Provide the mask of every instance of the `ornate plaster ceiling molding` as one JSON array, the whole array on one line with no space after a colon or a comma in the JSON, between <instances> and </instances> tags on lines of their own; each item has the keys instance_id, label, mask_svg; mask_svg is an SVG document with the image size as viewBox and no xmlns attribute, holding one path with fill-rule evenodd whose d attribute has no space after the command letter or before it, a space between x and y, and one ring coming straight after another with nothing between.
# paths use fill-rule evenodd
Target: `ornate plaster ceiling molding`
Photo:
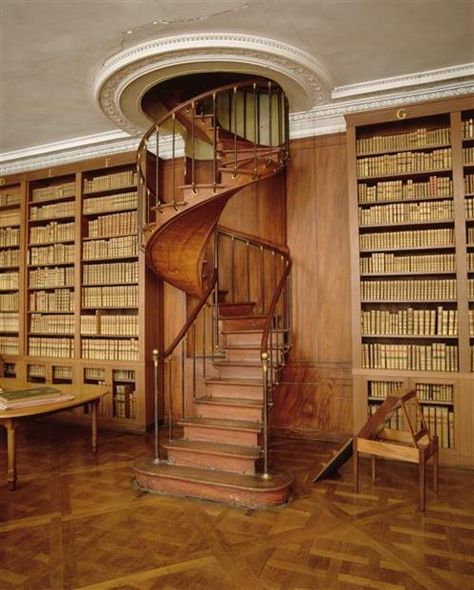
<instances>
[{"instance_id":1,"label":"ornate plaster ceiling molding","mask_svg":"<svg viewBox=\"0 0 474 590\"><path fill-rule=\"evenodd\" d=\"M169 78L190 73L225 70L267 76L281 85L287 95L294 110L306 110L329 100L331 85L329 73L321 63L309 54L291 45L268 38L241 34L225 33L206 33L168 37L150 41L126 49L106 60L96 77L94 86L95 96L102 110L117 126L133 135L141 134L150 124L140 107L141 97L149 88Z\"/></svg>"}]
</instances>

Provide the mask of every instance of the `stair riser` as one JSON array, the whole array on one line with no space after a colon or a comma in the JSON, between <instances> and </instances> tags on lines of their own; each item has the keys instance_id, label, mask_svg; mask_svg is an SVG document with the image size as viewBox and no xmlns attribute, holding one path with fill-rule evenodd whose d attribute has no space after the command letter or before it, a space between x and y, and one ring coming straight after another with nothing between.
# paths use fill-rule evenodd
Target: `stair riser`
<instances>
[{"instance_id":1,"label":"stair riser","mask_svg":"<svg viewBox=\"0 0 474 590\"><path fill-rule=\"evenodd\" d=\"M244 385L219 382L220 383L206 383L206 395L216 398L248 399L255 400L261 400L263 396L263 385Z\"/></svg>"},{"instance_id":2,"label":"stair riser","mask_svg":"<svg viewBox=\"0 0 474 590\"><path fill-rule=\"evenodd\" d=\"M219 313L222 318L229 318L237 316L243 316L251 314L255 303L242 303L240 304L236 303L234 304L227 304L219 306Z\"/></svg>"},{"instance_id":3,"label":"stair riser","mask_svg":"<svg viewBox=\"0 0 474 590\"><path fill-rule=\"evenodd\" d=\"M187 425L184 431L184 436L185 440L214 442L218 443L239 444L253 446L258 445L258 433L256 432L237 431L211 428L198 427Z\"/></svg>"},{"instance_id":4,"label":"stair riser","mask_svg":"<svg viewBox=\"0 0 474 590\"><path fill-rule=\"evenodd\" d=\"M224 378L257 379L262 378L262 370L261 366L244 366L240 365L218 366L215 367L219 369L219 377Z\"/></svg>"},{"instance_id":5,"label":"stair riser","mask_svg":"<svg viewBox=\"0 0 474 590\"><path fill-rule=\"evenodd\" d=\"M260 348L234 349L230 348L225 350L226 354L226 357L229 362L237 361L249 361L260 362Z\"/></svg>"},{"instance_id":6,"label":"stair riser","mask_svg":"<svg viewBox=\"0 0 474 590\"><path fill-rule=\"evenodd\" d=\"M255 460L239 457L206 454L197 452L190 452L185 450L174 448L168 448L168 458L169 462L179 465L191 466L197 468L215 469L219 470L247 475L251 475L255 474Z\"/></svg>"},{"instance_id":7,"label":"stair riser","mask_svg":"<svg viewBox=\"0 0 474 590\"><path fill-rule=\"evenodd\" d=\"M196 404L196 413L198 417L207 418L217 418L250 421L261 422L262 418L262 408L244 407L246 406L240 407L212 404Z\"/></svg>"},{"instance_id":8,"label":"stair riser","mask_svg":"<svg viewBox=\"0 0 474 590\"><path fill-rule=\"evenodd\" d=\"M219 321L219 328L221 331L234 330L263 330L265 323L265 318L221 318ZM261 334L260 337L261 340Z\"/></svg>"},{"instance_id":9,"label":"stair riser","mask_svg":"<svg viewBox=\"0 0 474 590\"><path fill-rule=\"evenodd\" d=\"M234 345L248 345L253 346L260 347L262 336L262 334L258 332L256 333L242 333L235 332L231 333L223 334L224 346L227 345L231 346Z\"/></svg>"},{"instance_id":10,"label":"stair riser","mask_svg":"<svg viewBox=\"0 0 474 590\"><path fill-rule=\"evenodd\" d=\"M235 505L253 508L282 505L288 503L289 491L289 486L275 490L267 491L238 489L226 486L210 485L203 483L156 476L152 474L136 471L136 481L140 489L159 494L167 494L172 496L189 497L209 500L229 505Z\"/></svg>"}]
</instances>

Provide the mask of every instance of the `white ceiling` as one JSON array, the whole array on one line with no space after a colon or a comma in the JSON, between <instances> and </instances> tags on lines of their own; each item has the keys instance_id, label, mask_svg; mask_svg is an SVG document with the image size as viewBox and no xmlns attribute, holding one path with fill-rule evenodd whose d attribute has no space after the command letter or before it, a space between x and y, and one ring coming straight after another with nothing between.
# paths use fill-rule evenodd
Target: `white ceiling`
<instances>
[{"instance_id":1,"label":"white ceiling","mask_svg":"<svg viewBox=\"0 0 474 590\"><path fill-rule=\"evenodd\" d=\"M474 1L467 0L205 0L1 0L1 74L0 153L116 130L114 124L101 112L93 92L94 80L105 60L124 49L149 40L176 35L214 32L243 33L279 40L303 50L318 60L329 72L333 88L474 62Z\"/></svg>"}]
</instances>

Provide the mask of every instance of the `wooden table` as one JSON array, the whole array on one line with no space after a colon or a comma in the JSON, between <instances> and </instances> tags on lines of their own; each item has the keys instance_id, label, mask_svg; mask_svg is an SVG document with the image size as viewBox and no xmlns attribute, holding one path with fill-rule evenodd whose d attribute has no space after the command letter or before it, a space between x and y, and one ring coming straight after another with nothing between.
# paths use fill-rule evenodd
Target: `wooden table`
<instances>
[{"instance_id":1,"label":"wooden table","mask_svg":"<svg viewBox=\"0 0 474 590\"><path fill-rule=\"evenodd\" d=\"M101 398L108 393L108 388L95 386L90 390L75 388L71 385L53 386L62 392L74 395L73 399L57 402L7 410L0 410L0 424L7 430L8 484L10 490L14 490L16 486L17 475L16 464L16 428L23 419L38 416L43 416L82 406L89 405L90 409L92 433L91 444L93 454L97 453L97 407ZM11 385L0 379L0 385L6 391L27 389L33 387L33 384L21 384L17 382Z\"/></svg>"}]
</instances>

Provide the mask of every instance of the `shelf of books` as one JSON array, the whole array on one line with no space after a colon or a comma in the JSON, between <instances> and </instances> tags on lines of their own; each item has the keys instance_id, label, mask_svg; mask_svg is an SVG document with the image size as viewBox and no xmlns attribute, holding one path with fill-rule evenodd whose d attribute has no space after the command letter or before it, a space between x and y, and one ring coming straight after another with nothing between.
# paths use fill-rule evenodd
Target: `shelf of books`
<instances>
[{"instance_id":1,"label":"shelf of books","mask_svg":"<svg viewBox=\"0 0 474 590\"><path fill-rule=\"evenodd\" d=\"M23 216L22 199L22 187L21 183L0 186L0 356L10 359L4 363L3 370L5 375L15 378L17 371L17 362L23 352L21 335L22 331L22 313L23 295L22 291L23 275L23 230L21 221Z\"/></svg>"},{"instance_id":2,"label":"shelf of books","mask_svg":"<svg viewBox=\"0 0 474 590\"><path fill-rule=\"evenodd\" d=\"M19 194L4 185L0 194L0 205L8 214L0 229L0 258L5 261L0 278L0 326L5 377L33 383L67 383L90 387L107 385L111 393L100 400L99 415L102 422L113 428L143 431L152 420L153 374L151 351L157 344L158 326L145 321L145 312L152 301L156 306L157 280L146 270L144 256L137 246L137 186L135 154L121 154L103 160L97 159L59 167L52 171L36 171L26 175L26 219L24 237L20 236L20 211ZM23 325L18 300L22 293L18 278L22 254L25 259L25 312ZM69 412L68 417L81 420L85 410L81 408Z\"/></svg>"},{"instance_id":3,"label":"shelf of books","mask_svg":"<svg viewBox=\"0 0 474 590\"><path fill-rule=\"evenodd\" d=\"M470 172L474 173L474 144L469 135L469 123L473 112L461 110L470 101L462 99L348 116L348 142L352 263L353 360L354 388L354 430L358 431L387 395L398 395L415 388L431 433L439 435L442 462L474 465L474 442L466 413L472 417L474 410L474 345L474 226L474 195L468 192ZM390 428L403 428L403 417L393 416Z\"/></svg>"}]
</instances>

